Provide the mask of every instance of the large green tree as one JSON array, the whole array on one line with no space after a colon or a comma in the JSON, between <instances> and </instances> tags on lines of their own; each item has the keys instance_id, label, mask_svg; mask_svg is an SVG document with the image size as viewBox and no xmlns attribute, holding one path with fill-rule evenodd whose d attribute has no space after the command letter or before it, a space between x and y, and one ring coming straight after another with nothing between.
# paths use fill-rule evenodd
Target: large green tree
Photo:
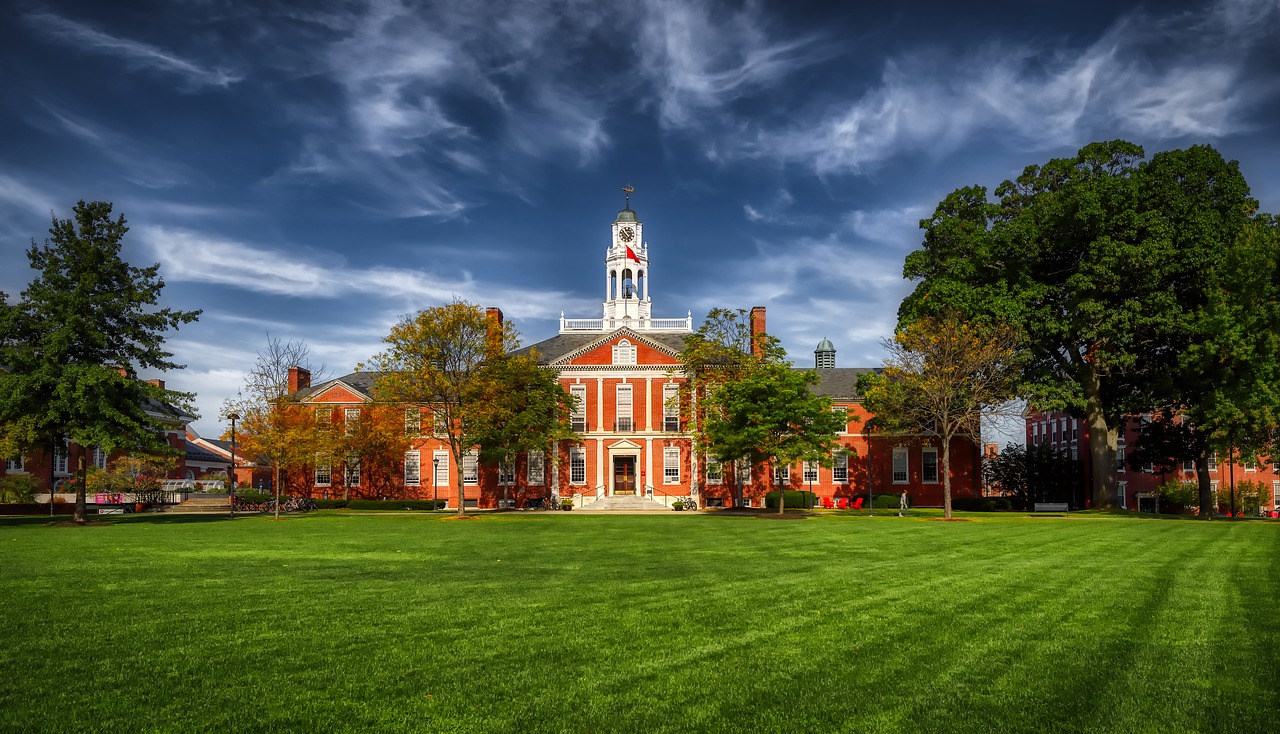
<instances>
[{"instance_id":1,"label":"large green tree","mask_svg":"<svg viewBox=\"0 0 1280 734\"><path fill-rule=\"evenodd\" d=\"M709 455L725 464L745 458L753 468L768 462L785 466L803 460L830 466L837 443L836 432L846 429L846 415L831 411L831 399L812 392L819 380L815 371L792 369L777 339L763 332L752 333L748 312L719 309L711 311L699 331L687 338L683 359L683 374L688 378L687 404L695 443ZM780 497L779 512L783 512L786 504Z\"/></svg>"},{"instance_id":2,"label":"large green tree","mask_svg":"<svg viewBox=\"0 0 1280 734\"><path fill-rule=\"evenodd\" d=\"M518 346L518 336L514 329L480 307L462 300L456 300L450 303L426 309L400 320L384 340L386 348L372 359L371 368L382 373L375 385L375 398L380 401L409 406L430 406L435 414L435 422L443 431L454 461L459 515L465 514L463 458L478 445L477 426L473 421L478 409L475 401L483 399L483 386L490 378L484 367L486 360L500 357Z\"/></svg>"},{"instance_id":3,"label":"large green tree","mask_svg":"<svg viewBox=\"0 0 1280 734\"><path fill-rule=\"evenodd\" d=\"M554 449L560 440L581 440L571 428L570 417L574 408L573 399L559 383L555 371L537 366L537 354L502 354L484 360L476 379L466 386L466 422L478 448L481 460L507 466L514 472L520 455L534 452L556 459L558 454ZM508 485L503 484L505 500Z\"/></svg>"},{"instance_id":4,"label":"large green tree","mask_svg":"<svg viewBox=\"0 0 1280 734\"><path fill-rule=\"evenodd\" d=\"M156 307L164 284L157 264L140 269L121 259L122 240L128 229L123 215L113 219L111 203L80 201L69 219L53 218L50 234L42 246L33 242L27 254L31 266L38 274L14 305L0 303L0 389L0 443L12 451L55 450L67 439L85 447L97 446L105 451L164 452L169 450L158 405L175 406L188 412L190 396L138 380L136 370L180 370L164 346L164 333L196 320L200 312ZM85 466L82 458L76 490L75 521L85 522Z\"/></svg>"},{"instance_id":5,"label":"large green tree","mask_svg":"<svg viewBox=\"0 0 1280 734\"><path fill-rule=\"evenodd\" d=\"M1208 277L1257 206L1237 165L1206 146L1160 153L1145 161L1142 147L1123 141L1092 143L1073 156L1027 167L1017 179L1000 184L992 201L981 185L959 189L947 196L921 225L925 232L922 248L907 256L903 275L918 282L898 312L901 326L952 307L973 321L1008 323L1025 336L1028 359L1018 389L1039 408L1067 410L1083 417L1089 429L1092 475L1089 479L1095 504L1116 506L1115 448L1121 416L1161 401L1162 376L1196 340L1196 315L1208 301Z\"/></svg>"},{"instance_id":6,"label":"large green tree","mask_svg":"<svg viewBox=\"0 0 1280 734\"><path fill-rule=\"evenodd\" d=\"M935 434L942 442L942 480L944 492L944 516L952 517L951 445L954 438L964 437L980 445L983 421L1001 418L1018 409L1013 401L1020 364L1020 337L1012 328L1002 325L977 325L963 321L953 310L939 317L927 316L898 330L892 339L883 343L888 353L882 372L864 374L859 381L864 407L874 415L868 425L886 432L916 436Z\"/></svg>"}]
</instances>

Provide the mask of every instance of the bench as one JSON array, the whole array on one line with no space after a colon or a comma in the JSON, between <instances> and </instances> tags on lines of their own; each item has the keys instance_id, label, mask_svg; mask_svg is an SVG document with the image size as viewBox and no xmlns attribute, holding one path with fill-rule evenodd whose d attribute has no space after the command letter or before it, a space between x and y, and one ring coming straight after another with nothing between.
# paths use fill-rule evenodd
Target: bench
<instances>
[{"instance_id":1,"label":"bench","mask_svg":"<svg viewBox=\"0 0 1280 734\"><path fill-rule=\"evenodd\" d=\"M1069 504L1064 502L1058 503L1038 502L1034 504L1034 512L1069 512Z\"/></svg>"}]
</instances>

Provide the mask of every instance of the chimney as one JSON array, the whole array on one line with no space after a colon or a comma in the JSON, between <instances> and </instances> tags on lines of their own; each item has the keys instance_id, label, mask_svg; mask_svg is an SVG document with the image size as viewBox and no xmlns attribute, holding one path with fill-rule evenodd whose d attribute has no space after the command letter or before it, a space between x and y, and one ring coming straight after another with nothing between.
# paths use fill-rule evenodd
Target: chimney
<instances>
[{"instance_id":1,"label":"chimney","mask_svg":"<svg viewBox=\"0 0 1280 734\"><path fill-rule=\"evenodd\" d=\"M756 306L751 308L749 316L749 321L752 355L758 358L763 357L763 345L759 338L766 333L766 308L763 306Z\"/></svg>"},{"instance_id":2,"label":"chimney","mask_svg":"<svg viewBox=\"0 0 1280 734\"><path fill-rule=\"evenodd\" d=\"M292 366L288 368L288 393L291 394L310 386L310 381L311 375L309 370L296 366Z\"/></svg>"},{"instance_id":3,"label":"chimney","mask_svg":"<svg viewBox=\"0 0 1280 734\"><path fill-rule=\"evenodd\" d=\"M150 379L145 382L151 385L163 390L165 387L165 381L160 379Z\"/></svg>"},{"instance_id":4,"label":"chimney","mask_svg":"<svg viewBox=\"0 0 1280 734\"><path fill-rule=\"evenodd\" d=\"M491 357L499 356L504 352L503 325L503 315L501 309L489 306L486 310L486 354Z\"/></svg>"}]
</instances>

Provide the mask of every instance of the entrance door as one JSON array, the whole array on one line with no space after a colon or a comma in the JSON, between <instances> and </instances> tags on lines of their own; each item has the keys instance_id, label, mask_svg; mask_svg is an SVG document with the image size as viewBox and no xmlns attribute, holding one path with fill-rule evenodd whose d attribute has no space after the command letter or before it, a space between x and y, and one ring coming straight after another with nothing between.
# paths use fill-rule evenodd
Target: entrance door
<instances>
[{"instance_id":1,"label":"entrance door","mask_svg":"<svg viewBox=\"0 0 1280 734\"><path fill-rule=\"evenodd\" d=\"M634 495L636 491L636 457L614 457L614 495Z\"/></svg>"}]
</instances>

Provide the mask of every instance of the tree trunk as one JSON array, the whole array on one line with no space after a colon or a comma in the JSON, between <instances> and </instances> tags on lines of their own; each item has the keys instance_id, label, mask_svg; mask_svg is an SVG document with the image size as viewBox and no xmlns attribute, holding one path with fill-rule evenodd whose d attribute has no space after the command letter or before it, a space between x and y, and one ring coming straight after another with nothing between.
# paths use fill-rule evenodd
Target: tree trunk
<instances>
[{"instance_id":1,"label":"tree trunk","mask_svg":"<svg viewBox=\"0 0 1280 734\"><path fill-rule=\"evenodd\" d=\"M943 478L944 500L944 517L948 519L952 518L952 501L951 482L950 459L950 436L943 436L943 442L942 465Z\"/></svg>"},{"instance_id":2,"label":"tree trunk","mask_svg":"<svg viewBox=\"0 0 1280 734\"><path fill-rule=\"evenodd\" d=\"M84 449L82 447L78 461L77 472L79 479L77 483L75 507L73 521L78 524L85 524L87 520L86 495L87 470L84 453Z\"/></svg>"},{"instance_id":3,"label":"tree trunk","mask_svg":"<svg viewBox=\"0 0 1280 734\"><path fill-rule=\"evenodd\" d=\"M1198 500L1200 516L1205 519L1212 519L1212 503L1211 482L1208 467L1209 450L1202 447L1196 459L1196 467L1198 483Z\"/></svg>"},{"instance_id":4,"label":"tree trunk","mask_svg":"<svg viewBox=\"0 0 1280 734\"><path fill-rule=\"evenodd\" d=\"M1100 378L1091 365L1084 368L1083 392L1086 400L1085 417L1089 430L1089 447L1091 462L1091 477L1090 488L1094 506L1110 509L1118 507L1115 451L1117 443L1116 431L1107 425Z\"/></svg>"}]
</instances>

